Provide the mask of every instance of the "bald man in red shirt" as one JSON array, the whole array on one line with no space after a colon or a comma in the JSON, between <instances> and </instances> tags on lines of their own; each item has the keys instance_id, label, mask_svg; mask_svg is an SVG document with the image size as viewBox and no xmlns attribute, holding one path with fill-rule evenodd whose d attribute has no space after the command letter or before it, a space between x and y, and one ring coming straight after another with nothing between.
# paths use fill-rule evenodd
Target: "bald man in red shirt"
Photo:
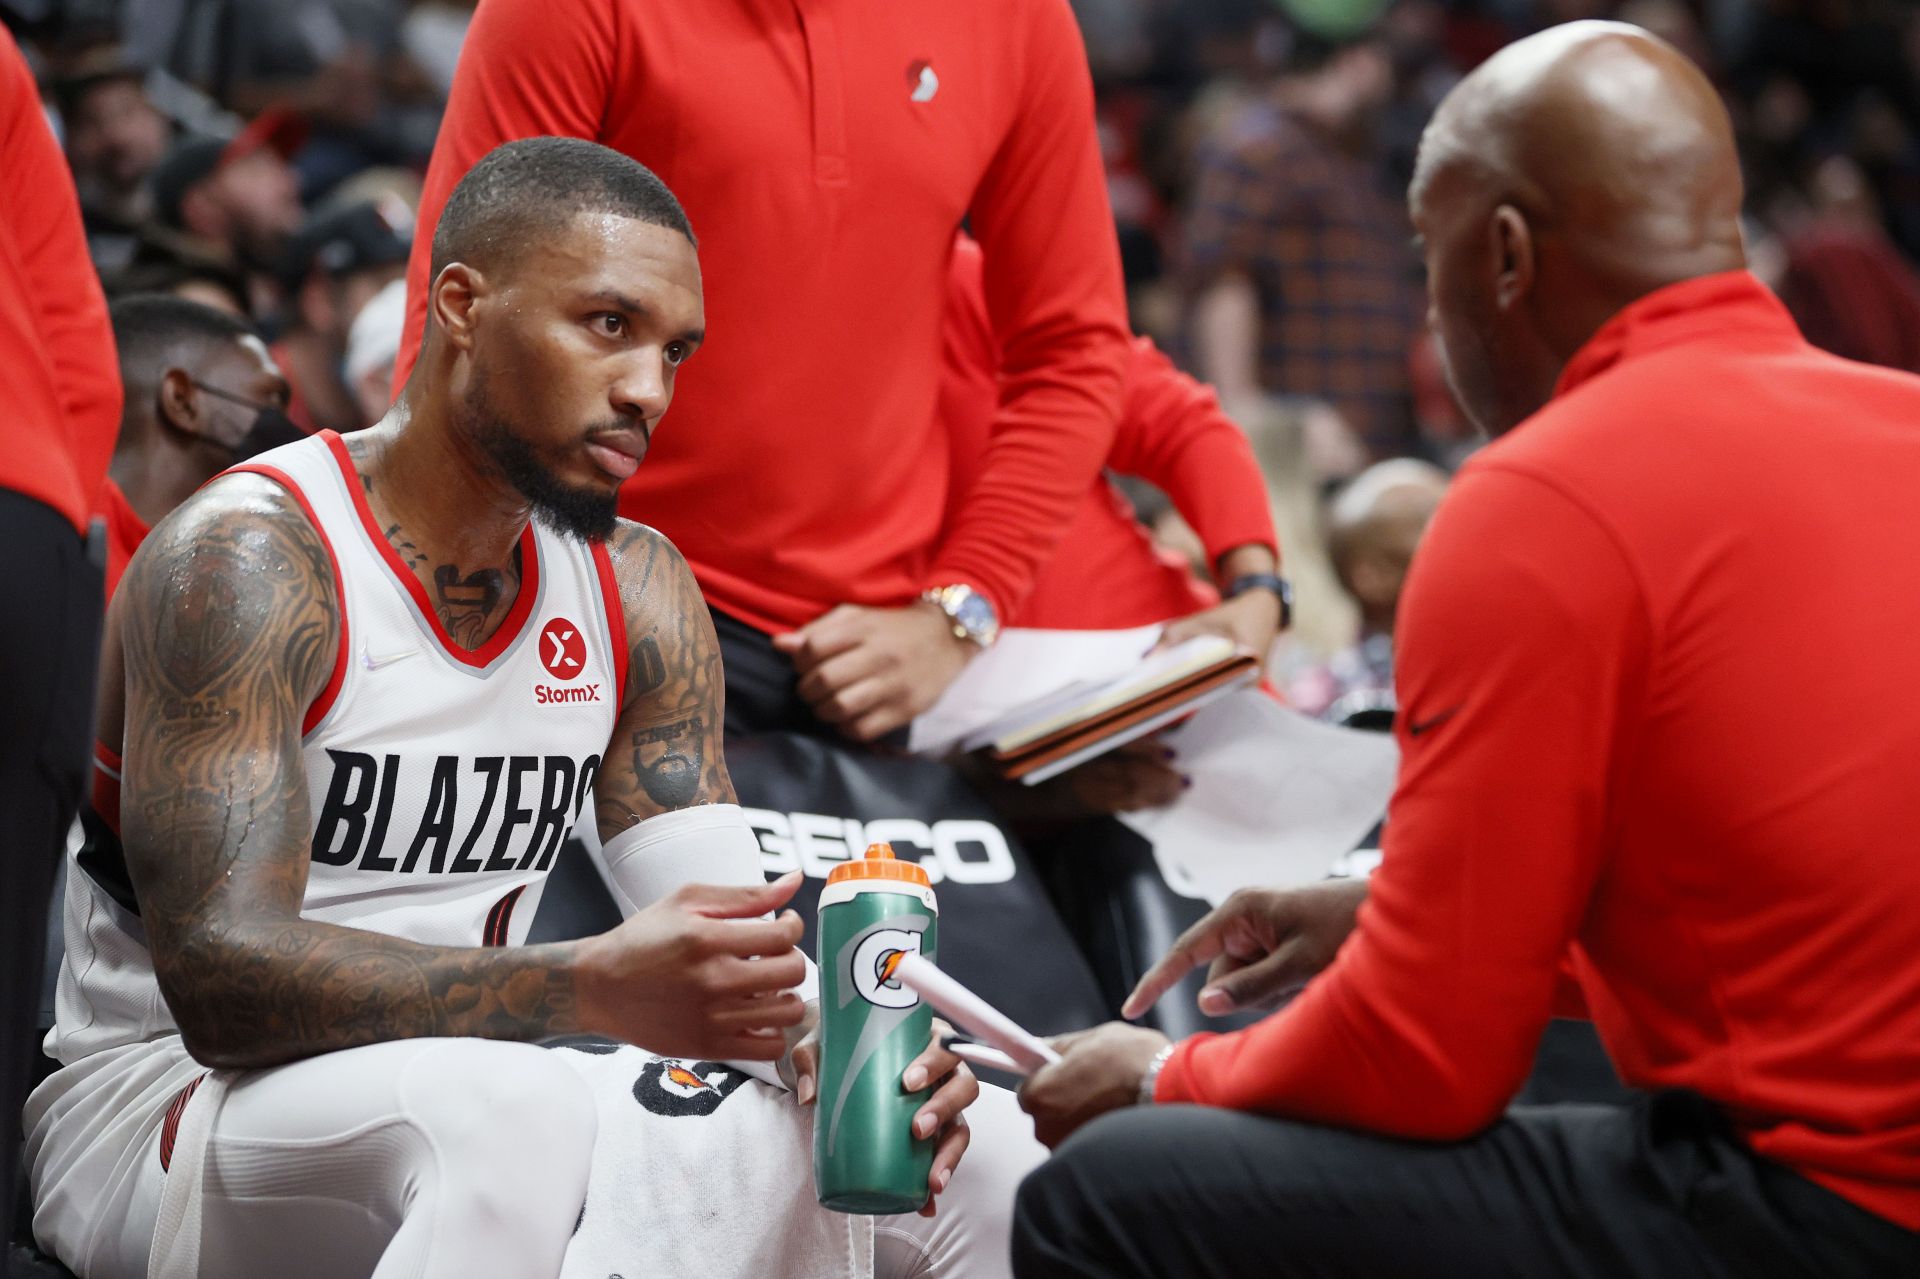
<instances>
[{"instance_id":1,"label":"bald man in red shirt","mask_svg":"<svg viewBox=\"0 0 1920 1279\"><path fill-rule=\"evenodd\" d=\"M0 596L7 601L7 622L0 626L0 659L9 685L0 717L0 1189L11 1194L20 1146L19 1117L33 1051L31 1039L38 1017L48 900L55 866L76 807L84 772L102 605L101 569L86 547L88 524L112 449L120 411L120 391L103 293L88 259L75 186L43 111L31 72L9 33L0 27L0 167L6 194L0 203L0 505Z\"/></svg>"},{"instance_id":2,"label":"bald man in red shirt","mask_svg":"<svg viewBox=\"0 0 1920 1279\"><path fill-rule=\"evenodd\" d=\"M983 0L952 6L903 5L894 0L685 0L483 0L468 34L426 184L409 278L410 313L395 385L402 385L420 338L432 231L450 188L483 153L509 139L549 133L594 139L644 162L680 195L699 238L709 325L697 375L680 381L672 423L622 493L622 513L661 528L685 554L718 619L728 673L730 726L769 727L812 718L795 689L797 673L830 691L830 717L858 740L881 736L926 707L1021 603L1109 452L1127 340L1117 248L1094 131L1090 74L1067 0ZM988 452L962 508L949 523L947 451L934 408L940 373L939 331L952 235L964 218L986 249L985 291L1005 370ZM781 657L767 637L792 633Z\"/></svg>"},{"instance_id":3,"label":"bald man in red shirt","mask_svg":"<svg viewBox=\"0 0 1920 1279\"><path fill-rule=\"evenodd\" d=\"M1576 22L1512 45L1472 73L1441 106L1424 138L1410 203L1424 242L1434 326L1462 407L1496 439L1461 471L1415 559L1403 614L1398 735L1403 757L1381 865L1369 885L1238 896L1186 935L1128 1002L1135 1015L1194 964L1212 962L1203 1010L1267 1006L1309 976L1305 993L1249 1030L1169 1044L1154 1032L1115 1024L1080 1037L1023 1095L1056 1159L1022 1185L1015 1273L1037 1275L1495 1275L1801 1277L1920 1275L1920 864L1908 842L1920 822L1920 503L1920 379L1819 353L1743 265L1740 177L1730 124L1713 88L1679 52L1632 26ZM1508 1109L1568 974L1638 1105Z\"/></svg>"}]
</instances>

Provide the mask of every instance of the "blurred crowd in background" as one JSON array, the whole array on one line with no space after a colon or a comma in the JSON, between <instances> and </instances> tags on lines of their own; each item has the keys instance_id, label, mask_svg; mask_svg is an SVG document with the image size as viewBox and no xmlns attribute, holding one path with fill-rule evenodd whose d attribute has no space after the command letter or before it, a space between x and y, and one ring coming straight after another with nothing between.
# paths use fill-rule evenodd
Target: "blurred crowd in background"
<instances>
[{"instance_id":1,"label":"blurred crowd in background","mask_svg":"<svg viewBox=\"0 0 1920 1279\"><path fill-rule=\"evenodd\" d=\"M1303 709L1352 719L1389 694L1392 615L1408 559L1450 471L1474 446L1424 329L1422 284L1403 197L1423 123L1454 80L1506 41L1578 17L1614 17L1650 28L1698 61L1725 93L1746 156L1749 246L1754 269L1783 296L1813 342L1850 357L1920 371L1920 5L1908 0L1075 0L1099 94L1100 128L1134 324L1216 388L1266 468L1288 570L1300 592L1295 633L1275 675ZM472 7L457 0L0 0L0 13L32 58L82 196L92 254L110 295L164 290L243 315L262 329L293 389L288 412L302 428L360 429L385 411L404 308L401 284L420 184ZM1172 547L1189 537L1158 494L1133 486L1138 514Z\"/></svg>"}]
</instances>

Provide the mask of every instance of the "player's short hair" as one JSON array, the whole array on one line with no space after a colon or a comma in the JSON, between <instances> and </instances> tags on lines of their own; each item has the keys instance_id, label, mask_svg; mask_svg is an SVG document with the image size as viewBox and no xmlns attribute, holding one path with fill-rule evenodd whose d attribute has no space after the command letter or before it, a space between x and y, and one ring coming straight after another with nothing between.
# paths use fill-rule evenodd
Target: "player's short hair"
<instances>
[{"instance_id":1,"label":"player's short hair","mask_svg":"<svg viewBox=\"0 0 1920 1279\"><path fill-rule=\"evenodd\" d=\"M432 272L436 276L449 262L462 261L486 270L531 241L537 233L558 231L580 213L611 213L677 231L692 243L696 242L685 211L670 189L650 169L615 150L582 139L550 136L516 140L496 147L474 165L455 187L441 212L432 243Z\"/></svg>"},{"instance_id":2,"label":"player's short hair","mask_svg":"<svg viewBox=\"0 0 1920 1279\"><path fill-rule=\"evenodd\" d=\"M259 335L246 321L217 309L167 293L128 294L113 303L110 312L123 383L132 386L155 386L168 367L192 367L210 348Z\"/></svg>"}]
</instances>

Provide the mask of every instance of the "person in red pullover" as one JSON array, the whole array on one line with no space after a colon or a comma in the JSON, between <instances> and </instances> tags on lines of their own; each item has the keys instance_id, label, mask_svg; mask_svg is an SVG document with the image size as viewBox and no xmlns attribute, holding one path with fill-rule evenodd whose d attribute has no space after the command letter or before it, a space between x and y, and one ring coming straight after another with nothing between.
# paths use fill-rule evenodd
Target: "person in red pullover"
<instances>
[{"instance_id":1,"label":"person in red pullover","mask_svg":"<svg viewBox=\"0 0 1920 1279\"><path fill-rule=\"evenodd\" d=\"M8 622L0 626L0 659L10 687L0 706L0 1190L11 1194L20 1150L19 1116L31 1067L51 880L83 786L102 608L99 561L88 551L88 524L114 442L121 399L104 296L89 261L75 186L41 106L33 76L12 37L0 27L0 167L7 195L0 202L0 496L0 593L7 601Z\"/></svg>"},{"instance_id":2,"label":"person in red pullover","mask_svg":"<svg viewBox=\"0 0 1920 1279\"><path fill-rule=\"evenodd\" d=\"M1027 597L1036 569L1060 537L1110 450L1127 340L1117 245L1095 136L1090 73L1066 0L987 0L939 9L877 0L696 0L672 5L626 0L485 0L475 11L427 178L409 277L410 317L394 384L403 385L420 341L433 228L451 187L484 152L509 139L550 133L594 139L644 162L680 195L699 238L711 336L644 468L623 488L622 513L656 526L681 548L717 615L728 677L730 728L818 725L794 690L800 673L829 685L842 729L861 741L883 735L926 707ZM987 250L985 287L1004 372L990 445L962 509L948 522L948 452L935 409L940 373L940 327L952 235L964 218Z\"/></svg>"},{"instance_id":3,"label":"person in red pullover","mask_svg":"<svg viewBox=\"0 0 1920 1279\"><path fill-rule=\"evenodd\" d=\"M1820 353L1743 264L1740 174L1729 120L1711 84L1680 53L1634 26L1577 22L1511 45L1461 82L1428 126L1411 192L1439 340L1462 407L1496 439L1461 470L1414 561L1401 628L1399 774L1381 864L1369 884L1238 896L1194 928L1144 980L1125 1010L1136 1016L1193 965L1212 961L1204 1011L1263 1006L1309 976L1304 994L1247 1030L1171 1044L1148 1030L1113 1024L1066 1043L1064 1061L1031 1078L1023 1100L1057 1156L1021 1187L1015 1273L1030 1275L1271 1275L1876 1276L1920 1274L1920 865L1906 840L1920 822L1920 592L1920 378ZM1634 1106L1507 1108L1569 974L1624 1082L1650 1094Z\"/></svg>"},{"instance_id":4,"label":"person in red pullover","mask_svg":"<svg viewBox=\"0 0 1920 1279\"><path fill-rule=\"evenodd\" d=\"M1181 619L1175 638L1205 630L1230 636L1264 656L1282 627L1283 605L1278 586L1279 548L1264 479L1245 433L1224 413L1213 390L1180 371L1147 337L1134 337L1124 367L1119 421L1105 469L1147 480L1164 491L1202 539L1219 591L1196 579L1185 559L1156 549L1125 499L1104 472L1096 474L1052 553L1040 566L1027 599L1007 620L1009 625L1062 629L1118 629ZM963 518L966 496L990 446L1001 359L985 297L983 255L977 242L963 234L955 237L942 335L943 365L939 412L946 431L952 479L948 518Z\"/></svg>"}]
</instances>

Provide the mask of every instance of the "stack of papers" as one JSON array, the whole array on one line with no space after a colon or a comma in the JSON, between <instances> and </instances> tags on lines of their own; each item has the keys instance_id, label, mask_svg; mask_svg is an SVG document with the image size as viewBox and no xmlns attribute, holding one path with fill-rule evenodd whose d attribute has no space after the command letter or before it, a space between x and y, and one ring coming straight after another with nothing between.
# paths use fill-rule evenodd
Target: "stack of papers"
<instances>
[{"instance_id":1,"label":"stack of papers","mask_svg":"<svg viewBox=\"0 0 1920 1279\"><path fill-rule=\"evenodd\" d=\"M1161 652L1152 652L1161 628L1151 627L1129 631L1087 632L1008 630L990 652L975 660L935 706L913 723L909 747L920 753L981 750L1002 775L1033 785L1157 729L1259 679L1256 655L1219 636L1199 636Z\"/></svg>"},{"instance_id":2,"label":"stack of papers","mask_svg":"<svg viewBox=\"0 0 1920 1279\"><path fill-rule=\"evenodd\" d=\"M1169 806L1120 815L1120 820L1151 842L1162 875L1173 890L1217 905L1237 888L1290 886L1317 881L1340 869L1363 874L1379 856L1351 852L1385 814L1400 761L1393 736L1326 725L1284 708L1264 694L1240 692L1207 707L1161 739L1175 752L1175 766L1192 779L1191 787Z\"/></svg>"}]
</instances>

